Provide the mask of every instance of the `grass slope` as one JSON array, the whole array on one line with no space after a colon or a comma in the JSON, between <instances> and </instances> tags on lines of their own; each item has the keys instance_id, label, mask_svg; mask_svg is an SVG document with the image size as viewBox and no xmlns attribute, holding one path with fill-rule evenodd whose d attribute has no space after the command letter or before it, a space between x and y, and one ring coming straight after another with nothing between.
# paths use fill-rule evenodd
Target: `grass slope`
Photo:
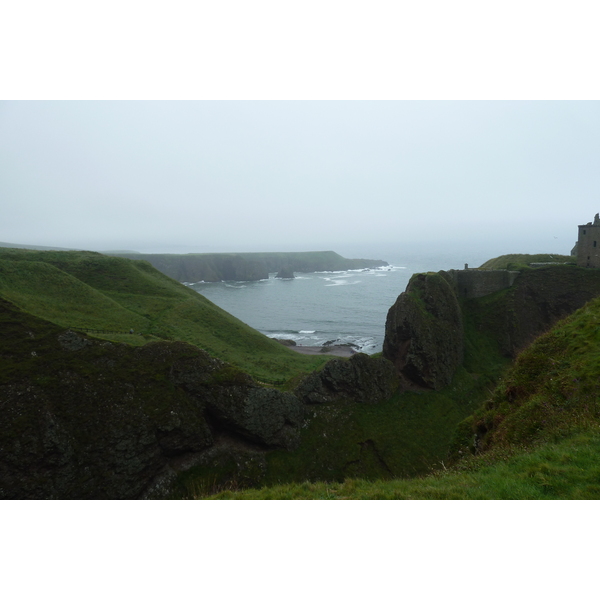
<instances>
[{"instance_id":1,"label":"grass slope","mask_svg":"<svg viewBox=\"0 0 600 600\"><path fill-rule=\"evenodd\" d=\"M196 292L162 274L146 262L106 256L91 252L64 252L11 249L0 249L0 296L33 315L65 327L95 330L89 333L98 337L140 345L158 339L187 341L204 349L214 356L238 366L262 381L283 381L321 366L328 358L304 356L290 350L246 325ZM127 334L133 328L136 335Z\"/></svg>"},{"instance_id":2,"label":"grass slope","mask_svg":"<svg viewBox=\"0 0 600 600\"><path fill-rule=\"evenodd\" d=\"M307 482L239 491L227 490L215 495L211 499L313 499L330 500L341 499L368 500L382 499L395 500L489 500L600 499L600 433L589 431L553 444L547 444L529 452L522 452L510 457L499 457L466 470L443 470L426 477L403 480L375 481L348 479L341 483Z\"/></svg>"},{"instance_id":3,"label":"grass slope","mask_svg":"<svg viewBox=\"0 0 600 600\"><path fill-rule=\"evenodd\" d=\"M507 254L487 261L478 268L483 269L501 269L520 270L527 267L531 263L544 263L551 262L576 264L576 257L564 255L550 254L537 254L533 255L527 254Z\"/></svg>"}]
</instances>

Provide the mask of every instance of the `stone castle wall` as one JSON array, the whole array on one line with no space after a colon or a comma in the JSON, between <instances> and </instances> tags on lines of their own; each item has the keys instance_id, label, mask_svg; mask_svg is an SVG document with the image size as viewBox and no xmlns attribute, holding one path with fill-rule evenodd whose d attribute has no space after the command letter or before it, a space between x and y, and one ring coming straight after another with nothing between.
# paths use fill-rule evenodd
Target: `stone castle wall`
<instances>
[{"instance_id":1,"label":"stone castle wall","mask_svg":"<svg viewBox=\"0 0 600 600\"><path fill-rule=\"evenodd\" d=\"M466 269L464 270L449 270L448 273L451 277L455 285L459 297L466 298L478 298L512 286L519 273L518 271L498 270L476 270Z\"/></svg>"},{"instance_id":2,"label":"stone castle wall","mask_svg":"<svg viewBox=\"0 0 600 600\"><path fill-rule=\"evenodd\" d=\"M600 224L596 224L588 223L589 224L579 226L579 230L577 248L577 266L584 267L593 267L600 268Z\"/></svg>"}]
</instances>

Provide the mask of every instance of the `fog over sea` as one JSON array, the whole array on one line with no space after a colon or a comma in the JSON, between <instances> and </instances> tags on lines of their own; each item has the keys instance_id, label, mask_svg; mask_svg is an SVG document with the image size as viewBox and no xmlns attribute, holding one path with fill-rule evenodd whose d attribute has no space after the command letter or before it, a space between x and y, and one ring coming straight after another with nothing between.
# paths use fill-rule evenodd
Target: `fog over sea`
<instances>
[{"instance_id":1,"label":"fog over sea","mask_svg":"<svg viewBox=\"0 0 600 600\"><path fill-rule=\"evenodd\" d=\"M385 260L391 266L372 269L332 272L296 273L295 279L275 279L275 273L270 274L269 279L253 282L187 283L191 287L228 312L267 336L293 340L300 346L318 346L330 341L340 344L355 344L363 352L370 354L382 351L387 313L405 287L413 273L464 268L465 262L474 261L469 266L478 266L493 256L488 253L456 251L424 254L418 252L375 254L371 251L366 255L364 249L361 254L346 252L340 254L349 258L369 258Z\"/></svg>"}]
</instances>

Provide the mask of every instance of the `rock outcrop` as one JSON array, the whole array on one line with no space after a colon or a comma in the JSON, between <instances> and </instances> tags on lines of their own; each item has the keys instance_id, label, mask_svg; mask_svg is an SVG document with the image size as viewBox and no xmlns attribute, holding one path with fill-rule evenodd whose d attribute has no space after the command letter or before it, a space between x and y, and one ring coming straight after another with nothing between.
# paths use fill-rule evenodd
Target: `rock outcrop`
<instances>
[{"instance_id":1,"label":"rock outcrop","mask_svg":"<svg viewBox=\"0 0 600 600\"><path fill-rule=\"evenodd\" d=\"M285 279L293 279L294 277L294 272L292 268L288 266L283 266L279 271L276 276L276 278Z\"/></svg>"},{"instance_id":2,"label":"rock outcrop","mask_svg":"<svg viewBox=\"0 0 600 600\"><path fill-rule=\"evenodd\" d=\"M512 280L512 285L479 298L480 294L469 294L457 289L457 279L444 272L413 275L407 287L388 312L382 355L393 362L407 389L414 386L438 390L449 384L456 369L462 364L465 341L463 322L468 320L473 334L484 336L504 357L513 358L538 336L596 296L600 295L600 270L579 268L574 266L564 265L524 270ZM462 298L462 308L458 299L459 294Z\"/></svg>"},{"instance_id":3,"label":"rock outcrop","mask_svg":"<svg viewBox=\"0 0 600 600\"><path fill-rule=\"evenodd\" d=\"M24 499L29 498L142 498L169 474L202 461L206 450L215 455L214 441L225 436L253 449L255 455L271 448L295 448L299 442L303 408L296 395L259 386L249 376L189 344L181 342L154 342L138 348L90 339L81 334L65 330L23 312L4 300L0 300L0 322L3 332L0 342L1 367L0 372L0 498Z\"/></svg>"},{"instance_id":4,"label":"rock outcrop","mask_svg":"<svg viewBox=\"0 0 600 600\"><path fill-rule=\"evenodd\" d=\"M407 386L418 386L438 390L449 384L456 369L463 362L464 346L464 338L461 309L451 280L444 271L437 273L417 274L412 277L406 289L388 311L383 348L383 356L392 362Z\"/></svg>"},{"instance_id":5,"label":"rock outcrop","mask_svg":"<svg viewBox=\"0 0 600 600\"><path fill-rule=\"evenodd\" d=\"M321 371L312 373L302 381L295 391L296 395L306 404L322 404L337 401L349 401L368 404L374 404L388 399L398 387L398 377L392 363L383 357L370 357L362 352L354 355L348 360L335 359L328 362Z\"/></svg>"}]
</instances>

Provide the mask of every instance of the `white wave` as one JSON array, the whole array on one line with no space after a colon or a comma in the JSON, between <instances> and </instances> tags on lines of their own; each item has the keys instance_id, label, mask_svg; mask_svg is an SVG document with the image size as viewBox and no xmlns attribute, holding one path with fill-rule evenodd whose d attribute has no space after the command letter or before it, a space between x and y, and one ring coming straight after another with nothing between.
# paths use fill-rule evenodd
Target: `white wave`
<instances>
[{"instance_id":1,"label":"white wave","mask_svg":"<svg viewBox=\"0 0 600 600\"><path fill-rule=\"evenodd\" d=\"M298 332L301 334L313 334L317 332L314 330L302 330Z\"/></svg>"},{"instance_id":2,"label":"white wave","mask_svg":"<svg viewBox=\"0 0 600 600\"><path fill-rule=\"evenodd\" d=\"M340 281L333 281L333 283L327 284L326 283L325 287L340 286L344 286L358 284L362 282L360 280L354 281L350 281L342 280Z\"/></svg>"}]
</instances>

